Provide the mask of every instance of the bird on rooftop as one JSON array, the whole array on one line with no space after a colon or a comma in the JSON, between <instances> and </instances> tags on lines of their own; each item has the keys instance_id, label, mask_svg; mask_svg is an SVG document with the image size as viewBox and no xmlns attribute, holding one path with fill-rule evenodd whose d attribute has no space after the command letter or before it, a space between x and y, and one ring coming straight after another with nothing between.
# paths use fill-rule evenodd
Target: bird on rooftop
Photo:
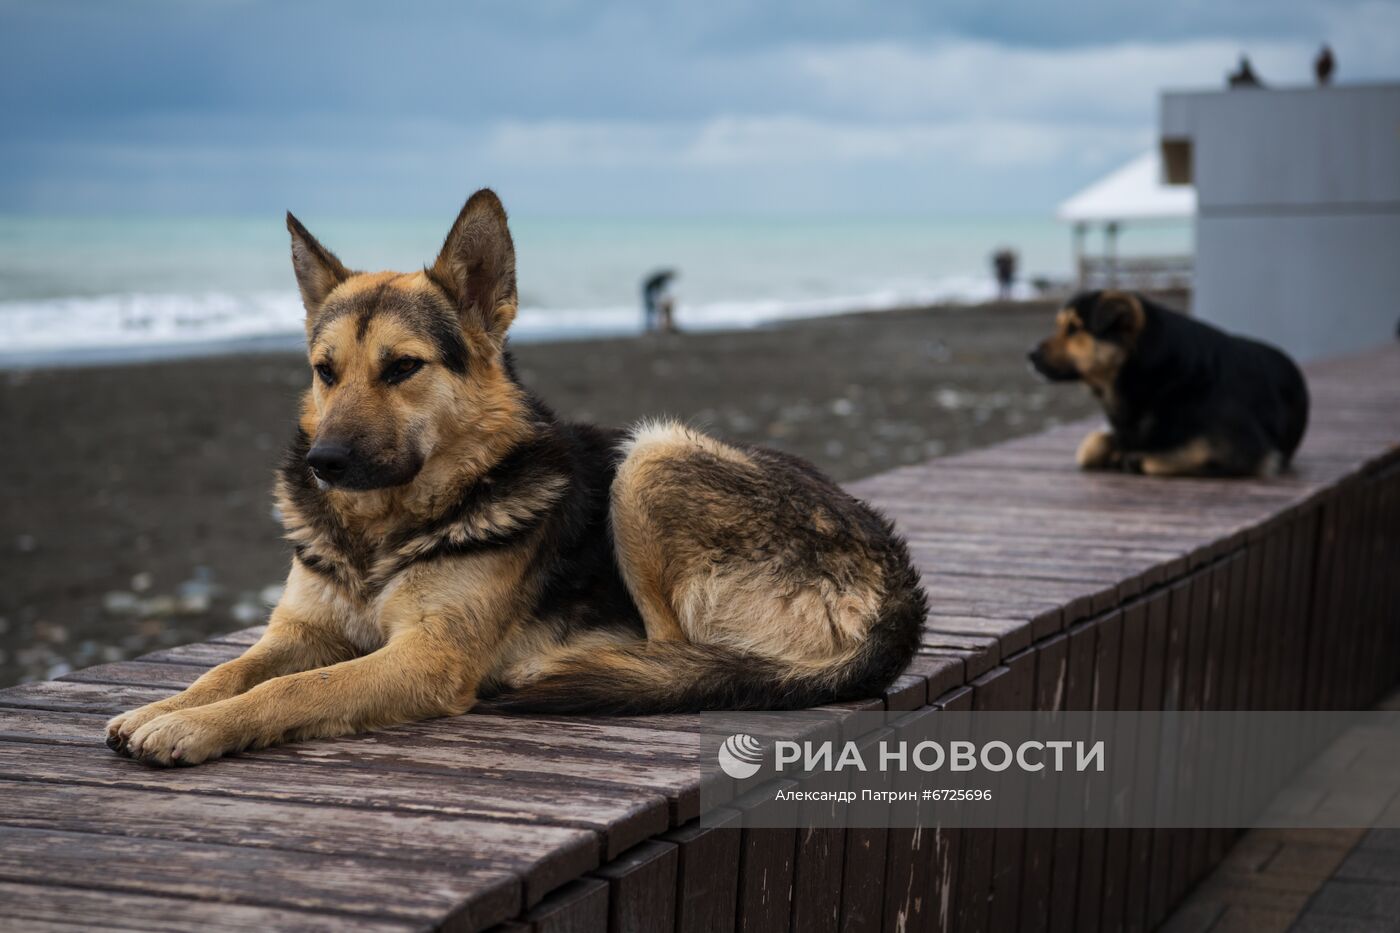
<instances>
[{"instance_id":1,"label":"bird on rooftop","mask_svg":"<svg viewBox=\"0 0 1400 933\"><path fill-rule=\"evenodd\" d=\"M1247 56L1242 53L1237 70L1226 76L1229 88L1248 88L1263 87L1262 83L1255 73Z\"/></svg>"}]
</instances>

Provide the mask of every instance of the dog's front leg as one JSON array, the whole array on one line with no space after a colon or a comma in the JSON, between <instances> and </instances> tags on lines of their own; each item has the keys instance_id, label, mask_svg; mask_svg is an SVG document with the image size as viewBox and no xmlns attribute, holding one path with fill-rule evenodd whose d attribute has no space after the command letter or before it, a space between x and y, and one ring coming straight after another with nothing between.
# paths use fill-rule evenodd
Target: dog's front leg
<instances>
[{"instance_id":1,"label":"dog's front leg","mask_svg":"<svg viewBox=\"0 0 1400 933\"><path fill-rule=\"evenodd\" d=\"M167 713L211 704L240 694L269 679L347 660L357 652L335 629L332 619L320 617L325 611L315 609L317 600L304 591L305 581L294 567L282 599L272 613L265 634L241 656L210 669L181 693L114 717L107 724L107 745L120 754L126 754L130 738L144 725Z\"/></svg>"},{"instance_id":2,"label":"dog's front leg","mask_svg":"<svg viewBox=\"0 0 1400 933\"><path fill-rule=\"evenodd\" d=\"M401 582L380 609L381 624L390 635L385 646L372 653L325 667L271 679L239 695L215 703L171 712L151 720L131 736L128 746L131 755L154 765L195 764L235 751L287 741L348 734L403 722L463 713L475 704L478 687L497 659L509 630L521 611L523 588L520 583L527 556L519 552L462 560L440 561Z\"/></svg>"},{"instance_id":3,"label":"dog's front leg","mask_svg":"<svg viewBox=\"0 0 1400 933\"><path fill-rule=\"evenodd\" d=\"M1076 455L1077 464L1083 469L1110 469L1118 466L1122 457L1122 451L1116 436L1111 431L1097 430L1087 435L1079 446Z\"/></svg>"},{"instance_id":4,"label":"dog's front leg","mask_svg":"<svg viewBox=\"0 0 1400 933\"><path fill-rule=\"evenodd\" d=\"M465 666L450 645L420 629L393 638L386 646L370 654L326 667L271 679L242 694L212 704L174 711L153 719L132 735L127 746L132 757L159 766L195 764L235 751L266 746L281 741L348 734L400 722L462 713L474 703L475 689Z\"/></svg>"}]
</instances>

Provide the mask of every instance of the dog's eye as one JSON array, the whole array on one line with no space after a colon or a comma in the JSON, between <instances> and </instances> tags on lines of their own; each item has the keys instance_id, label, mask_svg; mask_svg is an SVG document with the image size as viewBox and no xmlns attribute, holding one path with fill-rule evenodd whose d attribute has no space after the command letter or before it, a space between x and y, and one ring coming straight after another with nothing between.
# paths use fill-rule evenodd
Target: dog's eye
<instances>
[{"instance_id":1,"label":"dog's eye","mask_svg":"<svg viewBox=\"0 0 1400 933\"><path fill-rule=\"evenodd\" d=\"M417 372L424 364L422 360L409 357L405 357L394 361L387 366L384 375L385 380L391 383L396 383L407 379Z\"/></svg>"},{"instance_id":2,"label":"dog's eye","mask_svg":"<svg viewBox=\"0 0 1400 933\"><path fill-rule=\"evenodd\" d=\"M1066 325L1065 332L1067 336L1072 336L1079 332L1081 326L1077 323L1071 322Z\"/></svg>"},{"instance_id":3,"label":"dog's eye","mask_svg":"<svg viewBox=\"0 0 1400 933\"><path fill-rule=\"evenodd\" d=\"M314 368L316 373L326 386L332 386L335 382L335 372L329 364L317 364Z\"/></svg>"}]
</instances>

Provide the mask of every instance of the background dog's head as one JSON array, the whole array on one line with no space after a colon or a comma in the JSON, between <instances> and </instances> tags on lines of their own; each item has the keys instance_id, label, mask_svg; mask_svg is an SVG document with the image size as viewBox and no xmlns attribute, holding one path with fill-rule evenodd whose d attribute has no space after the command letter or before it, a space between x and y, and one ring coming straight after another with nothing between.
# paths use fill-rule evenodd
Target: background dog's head
<instances>
[{"instance_id":1,"label":"background dog's head","mask_svg":"<svg viewBox=\"0 0 1400 933\"><path fill-rule=\"evenodd\" d=\"M322 485L353 491L405 485L436 462L446 469L467 469L475 461L489 460L491 450L513 440L511 431L523 422L524 397L511 378L504 352L506 333L517 311L514 250L503 205L492 191L484 189L473 195L461 210L434 264L415 274L351 272L288 213L295 274L306 311L308 355L314 382L304 401L300 425L310 439L307 462Z\"/></svg>"},{"instance_id":2,"label":"background dog's head","mask_svg":"<svg viewBox=\"0 0 1400 933\"><path fill-rule=\"evenodd\" d=\"M1116 291L1093 291L1079 294L1057 313L1055 332L1030 351L1029 358L1035 369L1048 379L1056 381L1083 380L1093 388L1102 389L1112 385L1122 364L1133 350L1146 322L1146 312L1140 299L1134 294Z\"/></svg>"}]
</instances>

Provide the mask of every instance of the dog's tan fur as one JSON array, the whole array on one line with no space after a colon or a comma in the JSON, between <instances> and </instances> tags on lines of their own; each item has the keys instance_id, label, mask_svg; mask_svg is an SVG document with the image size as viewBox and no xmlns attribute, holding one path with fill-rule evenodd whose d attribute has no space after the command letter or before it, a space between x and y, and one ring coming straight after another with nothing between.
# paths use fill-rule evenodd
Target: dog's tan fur
<instances>
[{"instance_id":1,"label":"dog's tan fur","mask_svg":"<svg viewBox=\"0 0 1400 933\"><path fill-rule=\"evenodd\" d=\"M541 569L559 560L559 531L546 520L579 494L575 475L539 468L519 453L562 430L512 377L504 338L516 311L513 251L500 202L490 192L478 192L462 210L433 268L414 274L351 272L289 215L294 268L307 311L308 359L318 374L303 401L299 428L305 441L347 437L365 451L366 469L395 477L392 483L312 487L303 449L296 449L278 482L277 498L296 556L265 635L241 657L212 669L180 694L113 718L107 728L111 747L156 765L193 764L238 750L291 740L338 735L471 709L482 693L514 688L548 701L550 684L567 696L572 675L618 709L631 702L625 691L650 691L672 706L721 702L730 695L705 682L727 665L755 672L736 702L808 702L822 691L864 690L895 674L915 648L924 602L905 550L883 522L800 464L770 452L740 449L671 423L642 427L620 449L605 520L612 526L619 603L601 578L597 597L645 632L630 630L626 619L579 622L589 603L548 604L547 591L561 586ZM812 500L784 526L765 516L797 494ZM873 656L873 633L898 625L891 658ZM794 542L807 548L794 557L772 556ZM393 374L416 363L402 382Z\"/></svg>"},{"instance_id":2,"label":"dog's tan fur","mask_svg":"<svg viewBox=\"0 0 1400 933\"><path fill-rule=\"evenodd\" d=\"M1056 318L1056 331L1040 345L1046 359L1052 366L1073 369L1100 399L1109 405L1113 385L1131 347L1095 339L1078 312L1071 306L1058 311ZM1144 310L1134 295L1121 292L1105 292L1103 301L1122 301L1130 309L1126 326L1131 334L1136 334L1143 328Z\"/></svg>"}]
</instances>

